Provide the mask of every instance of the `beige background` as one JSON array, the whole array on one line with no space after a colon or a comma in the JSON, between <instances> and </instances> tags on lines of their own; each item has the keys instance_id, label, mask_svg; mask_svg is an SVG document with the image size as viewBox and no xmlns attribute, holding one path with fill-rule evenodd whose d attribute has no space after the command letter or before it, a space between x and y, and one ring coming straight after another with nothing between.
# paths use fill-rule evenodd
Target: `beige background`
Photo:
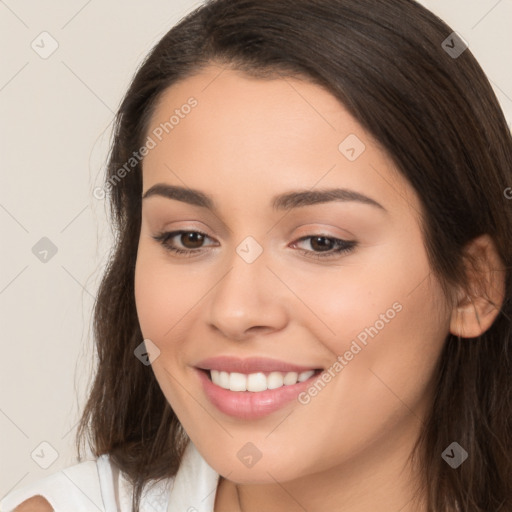
<instances>
[{"instance_id":1,"label":"beige background","mask_svg":"<svg viewBox=\"0 0 512 512\"><path fill-rule=\"evenodd\" d=\"M0 45L4 49L0 77L1 160L0 225L2 230L0 296L2 357L0 363L0 498L10 491L76 462L73 443L75 427L92 370L91 311L101 269L111 241L103 201L94 198L92 189L101 185L111 120L130 79L143 57L168 29L199 2L190 0L108 1L90 0L56 1L0 0ZM427 0L423 3L451 25L465 39L489 77L511 125L512 117L512 31L512 0ZM47 241L39 242L45 236L58 251L53 255ZM58 47L50 57L44 54L58 43Z\"/></svg>"}]
</instances>

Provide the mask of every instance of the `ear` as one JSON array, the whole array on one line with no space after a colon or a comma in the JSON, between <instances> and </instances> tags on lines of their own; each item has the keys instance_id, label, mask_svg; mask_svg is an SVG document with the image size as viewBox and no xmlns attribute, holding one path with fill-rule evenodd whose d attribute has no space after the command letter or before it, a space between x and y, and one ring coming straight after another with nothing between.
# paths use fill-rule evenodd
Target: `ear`
<instances>
[{"instance_id":1,"label":"ear","mask_svg":"<svg viewBox=\"0 0 512 512\"><path fill-rule=\"evenodd\" d=\"M479 336L489 329L497 316L503 303L505 294L505 269L490 235L482 235L469 243L465 251L466 271L468 278L467 289L461 290L452 311L450 323L450 331L453 335L463 338L474 338Z\"/></svg>"}]
</instances>

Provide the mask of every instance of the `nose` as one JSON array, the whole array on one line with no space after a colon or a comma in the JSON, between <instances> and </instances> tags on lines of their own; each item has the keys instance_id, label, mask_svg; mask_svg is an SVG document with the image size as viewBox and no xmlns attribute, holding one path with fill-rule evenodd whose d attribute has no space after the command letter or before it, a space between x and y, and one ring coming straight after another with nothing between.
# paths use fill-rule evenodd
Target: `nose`
<instances>
[{"instance_id":1,"label":"nose","mask_svg":"<svg viewBox=\"0 0 512 512\"><path fill-rule=\"evenodd\" d=\"M227 269L209 294L208 317L208 323L215 330L220 332L224 337L238 341L242 341L252 337L264 335L283 329L289 320L290 297L286 295L286 288L269 268L265 251L254 261L248 262L233 250L234 256L228 260Z\"/></svg>"}]
</instances>

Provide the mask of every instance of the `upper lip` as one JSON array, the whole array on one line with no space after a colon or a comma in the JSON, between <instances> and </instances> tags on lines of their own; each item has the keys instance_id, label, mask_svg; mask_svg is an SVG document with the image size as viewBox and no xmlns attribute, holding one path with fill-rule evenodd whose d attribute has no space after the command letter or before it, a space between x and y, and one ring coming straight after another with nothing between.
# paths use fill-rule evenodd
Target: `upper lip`
<instances>
[{"instance_id":1,"label":"upper lip","mask_svg":"<svg viewBox=\"0 0 512 512\"><path fill-rule=\"evenodd\" d=\"M283 372L295 372L300 373L305 371L321 369L319 367L311 366L304 366L268 358L260 357L253 357L243 359L231 356L218 356L205 359L196 364L197 368L205 370L214 370L247 374L259 372L270 372L274 371Z\"/></svg>"}]
</instances>

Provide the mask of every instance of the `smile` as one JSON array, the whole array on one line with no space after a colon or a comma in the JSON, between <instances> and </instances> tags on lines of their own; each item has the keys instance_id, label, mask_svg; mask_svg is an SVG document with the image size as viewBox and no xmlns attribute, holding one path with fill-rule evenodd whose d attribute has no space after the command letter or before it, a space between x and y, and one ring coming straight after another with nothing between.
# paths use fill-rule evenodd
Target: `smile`
<instances>
[{"instance_id":1,"label":"smile","mask_svg":"<svg viewBox=\"0 0 512 512\"><path fill-rule=\"evenodd\" d=\"M304 391L323 370L317 367L310 367L263 358L240 359L226 356L208 359L198 363L195 368L201 382L203 390L207 398L220 412L239 419L252 420L263 417L282 408L286 405L296 400L300 392Z\"/></svg>"}]
</instances>

